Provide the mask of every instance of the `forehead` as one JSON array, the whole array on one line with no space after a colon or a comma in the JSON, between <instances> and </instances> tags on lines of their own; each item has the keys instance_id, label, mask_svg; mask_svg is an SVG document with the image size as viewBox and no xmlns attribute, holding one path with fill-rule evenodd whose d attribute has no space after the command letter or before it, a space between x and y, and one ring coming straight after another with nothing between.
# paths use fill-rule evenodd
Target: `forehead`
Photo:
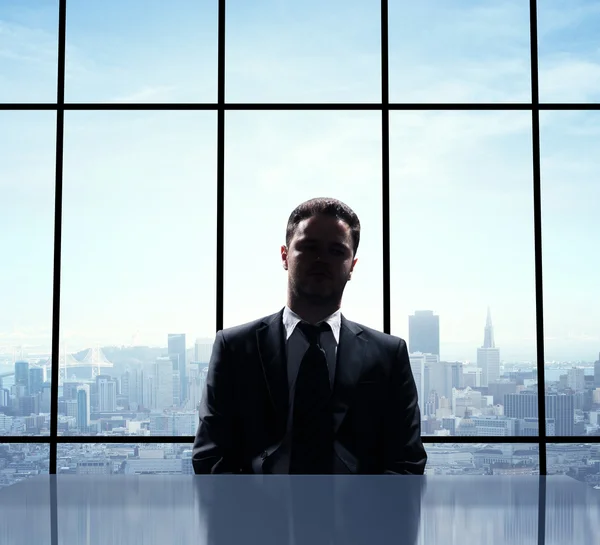
<instances>
[{"instance_id":1,"label":"forehead","mask_svg":"<svg viewBox=\"0 0 600 545\"><path fill-rule=\"evenodd\" d=\"M344 221L334 217L323 215L319 215L303 220L298 224L295 238L299 239L332 240L342 242L348 242L351 237L351 231L349 226Z\"/></svg>"}]
</instances>

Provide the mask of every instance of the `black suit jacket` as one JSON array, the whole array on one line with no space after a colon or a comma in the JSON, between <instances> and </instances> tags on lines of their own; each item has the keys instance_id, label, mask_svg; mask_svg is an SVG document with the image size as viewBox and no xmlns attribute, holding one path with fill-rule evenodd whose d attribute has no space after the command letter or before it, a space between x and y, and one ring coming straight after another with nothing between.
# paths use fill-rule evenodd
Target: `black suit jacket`
<instances>
[{"instance_id":1,"label":"black suit jacket","mask_svg":"<svg viewBox=\"0 0 600 545\"><path fill-rule=\"evenodd\" d=\"M289 399L284 329L281 311L249 323L219 331L214 342L205 389L200 409L200 420L193 449L193 467L196 474L223 473L269 473L271 461L286 433ZM335 377L332 395L334 415L335 453L334 473L375 474L423 474L427 457L420 436L420 413L417 401L417 392L411 369L405 341L348 320L342 315Z\"/></svg>"}]
</instances>

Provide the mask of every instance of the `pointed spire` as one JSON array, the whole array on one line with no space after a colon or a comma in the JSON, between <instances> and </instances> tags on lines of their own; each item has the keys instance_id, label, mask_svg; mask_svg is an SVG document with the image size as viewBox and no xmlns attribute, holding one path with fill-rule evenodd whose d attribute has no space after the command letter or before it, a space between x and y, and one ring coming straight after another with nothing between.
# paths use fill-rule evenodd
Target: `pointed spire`
<instances>
[{"instance_id":1,"label":"pointed spire","mask_svg":"<svg viewBox=\"0 0 600 545\"><path fill-rule=\"evenodd\" d=\"M483 348L495 348L494 333L491 316L491 311L488 305L487 312L486 324L485 328Z\"/></svg>"}]
</instances>

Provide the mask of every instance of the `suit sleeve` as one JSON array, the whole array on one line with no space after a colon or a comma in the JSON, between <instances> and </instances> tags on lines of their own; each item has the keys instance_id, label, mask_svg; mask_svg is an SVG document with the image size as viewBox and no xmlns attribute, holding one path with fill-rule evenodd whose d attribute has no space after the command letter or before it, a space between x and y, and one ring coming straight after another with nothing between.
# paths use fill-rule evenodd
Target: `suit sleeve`
<instances>
[{"instance_id":1,"label":"suit sleeve","mask_svg":"<svg viewBox=\"0 0 600 545\"><path fill-rule=\"evenodd\" d=\"M411 368L406 343L401 339L393 363L390 384L390 390L385 414L384 447L385 464L384 469L384 474L396 474L423 475L426 463L427 457L421 438L421 416L418 404L417 390Z\"/></svg>"},{"instance_id":2,"label":"suit sleeve","mask_svg":"<svg viewBox=\"0 0 600 545\"><path fill-rule=\"evenodd\" d=\"M240 473L238 441L236 408L234 390L234 376L226 343L221 330L216 336L212 351L208 373L199 412L199 422L192 453L192 462L195 474Z\"/></svg>"}]
</instances>

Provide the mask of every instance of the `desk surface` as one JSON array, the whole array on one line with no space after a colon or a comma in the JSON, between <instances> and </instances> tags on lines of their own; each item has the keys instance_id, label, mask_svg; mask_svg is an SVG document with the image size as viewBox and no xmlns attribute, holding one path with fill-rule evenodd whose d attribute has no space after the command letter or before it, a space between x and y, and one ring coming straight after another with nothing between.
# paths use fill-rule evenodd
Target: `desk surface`
<instances>
[{"instance_id":1,"label":"desk surface","mask_svg":"<svg viewBox=\"0 0 600 545\"><path fill-rule=\"evenodd\" d=\"M284 545L368 544L423 545L479 543L498 545L597 544L600 534L600 491L567 477L496 476L450 477L380 476L341 476L322 477L230 475L208 476L59 476L37 476L0 490L0 544L5 545L21 544L134 545L194 544L227 545L241 544Z\"/></svg>"}]
</instances>

